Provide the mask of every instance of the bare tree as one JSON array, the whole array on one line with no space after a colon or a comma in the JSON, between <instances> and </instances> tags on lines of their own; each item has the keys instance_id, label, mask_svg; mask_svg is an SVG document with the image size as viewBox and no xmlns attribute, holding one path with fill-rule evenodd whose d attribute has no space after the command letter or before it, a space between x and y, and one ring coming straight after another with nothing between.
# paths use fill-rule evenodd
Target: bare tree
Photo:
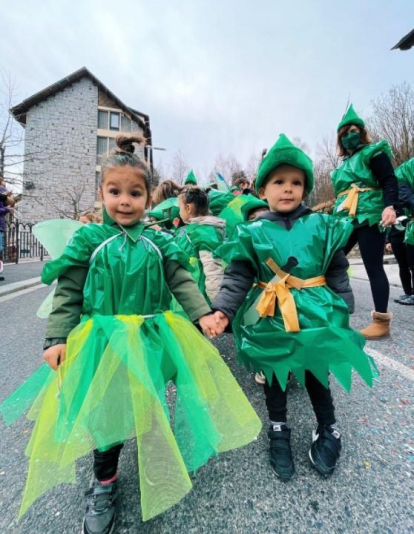
<instances>
[{"instance_id":1,"label":"bare tree","mask_svg":"<svg viewBox=\"0 0 414 534\"><path fill-rule=\"evenodd\" d=\"M35 158L39 160L48 160L49 156L44 151L32 152L25 152L24 147L25 130L14 118L11 114L10 110L16 102L18 95L16 84L10 73L0 72L0 176L3 176L7 183L20 189L24 184L24 180L23 167L25 163L31 161Z\"/></svg>"},{"instance_id":2,"label":"bare tree","mask_svg":"<svg viewBox=\"0 0 414 534\"><path fill-rule=\"evenodd\" d=\"M229 155L225 156L223 154L219 154L216 159L213 169L213 173L217 172L221 174L226 180L229 185L234 174L243 171L242 165L240 163L233 155Z\"/></svg>"},{"instance_id":3,"label":"bare tree","mask_svg":"<svg viewBox=\"0 0 414 534\"><path fill-rule=\"evenodd\" d=\"M245 170L245 173L247 177L251 184L255 180L261 159L261 155L258 155L254 154L252 155L251 155L247 162Z\"/></svg>"},{"instance_id":4,"label":"bare tree","mask_svg":"<svg viewBox=\"0 0 414 534\"><path fill-rule=\"evenodd\" d=\"M17 89L15 83L10 74L1 73L0 100L0 175L11 185L21 181L21 166L24 160L22 148L24 131L22 127L15 121L9 111L13 104L16 97L16 93Z\"/></svg>"},{"instance_id":5,"label":"bare tree","mask_svg":"<svg viewBox=\"0 0 414 534\"><path fill-rule=\"evenodd\" d=\"M185 154L180 150L174 154L172 161L172 177L174 181L180 185L183 184L190 170Z\"/></svg>"},{"instance_id":6,"label":"bare tree","mask_svg":"<svg viewBox=\"0 0 414 534\"><path fill-rule=\"evenodd\" d=\"M367 125L374 141L385 139L389 142L393 155L393 163L397 166L414 156L414 90L412 86L406 82L393 87L388 92L372 102L373 112L367 121Z\"/></svg>"}]
</instances>

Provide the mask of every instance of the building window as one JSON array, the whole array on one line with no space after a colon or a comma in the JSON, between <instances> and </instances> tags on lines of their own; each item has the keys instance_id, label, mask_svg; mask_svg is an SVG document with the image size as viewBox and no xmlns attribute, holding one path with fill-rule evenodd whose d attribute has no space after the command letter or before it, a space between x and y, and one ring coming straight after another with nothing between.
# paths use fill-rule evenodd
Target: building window
<instances>
[{"instance_id":1,"label":"building window","mask_svg":"<svg viewBox=\"0 0 414 534\"><path fill-rule=\"evenodd\" d=\"M98 128L101 129L108 129L108 119L109 115L108 111L98 110Z\"/></svg>"},{"instance_id":2,"label":"building window","mask_svg":"<svg viewBox=\"0 0 414 534\"><path fill-rule=\"evenodd\" d=\"M116 145L115 139L113 138L109 138L108 141L109 141L109 145L108 150L109 154L115 149Z\"/></svg>"},{"instance_id":3,"label":"building window","mask_svg":"<svg viewBox=\"0 0 414 534\"><path fill-rule=\"evenodd\" d=\"M113 130L120 130L120 114L115 112L110 112L110 129Z\"/></svg>"},{"instance_id":4,"label":"building window","mask_svg":"<svg viewBox=\"0 0 414 534\"><path fill-rule=\"evenodd\" d=\"M97 140L97 160L96 164L98 165L102 165L102 163L107 156L108 154L108 138L104 137L98 137Z\"/></svg>"}]
</instances>

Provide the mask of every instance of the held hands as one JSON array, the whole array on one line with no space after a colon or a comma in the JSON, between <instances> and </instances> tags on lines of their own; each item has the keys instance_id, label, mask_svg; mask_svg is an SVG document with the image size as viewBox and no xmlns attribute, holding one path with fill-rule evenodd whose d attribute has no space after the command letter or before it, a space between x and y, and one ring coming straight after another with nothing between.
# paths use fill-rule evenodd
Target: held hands
<instances>
[{"instance_id":1,"label":"held hands","mask_svg":"<svg viewBox=\"0 0 414 534\"><path fill-rule=\"evenodd\" d=\"M213 314L211 314L204 316L199 319L199 323L205 335L206 335L210 338L213 338L223 333L225 329L229 322L228 318L222 313L222 312L218 311Z\"/></svg>"},{"instance_id":2,"label":"held hands","mask_svg":"<svg viewBox=\"0 0 414 534\"><path fill-rule=\"evenodd\" d=\"M66 353L66 344L57 344L45 350L43 354L43 358L52 369L57 370L60 365L65 361Z\"/></svg>"},{"instance_id":3,"label":"held hands","mask_svg":"<svg viewBox=\"0 0 414 534\"><path fill-rule=\"evenodd\" d=\"M229 320L227 316L222 312L221 311L217 311L214 313L214 317L216 322L217 327L221 330L220 333L222 333L228 325L229 324Z\"/></svg>"},{"instance_id":4,"label":"held hands","mask_svg":"<svg viewBox=\"0 0 414 534\"><path fill-rule=\"evenodd\" d=\"M391 207L387 207L383 210L382 215L381 223L380 221L381 226L386 227L390 226L394 224L396 220L396 211Z\"/></svg>"}]
</instances>

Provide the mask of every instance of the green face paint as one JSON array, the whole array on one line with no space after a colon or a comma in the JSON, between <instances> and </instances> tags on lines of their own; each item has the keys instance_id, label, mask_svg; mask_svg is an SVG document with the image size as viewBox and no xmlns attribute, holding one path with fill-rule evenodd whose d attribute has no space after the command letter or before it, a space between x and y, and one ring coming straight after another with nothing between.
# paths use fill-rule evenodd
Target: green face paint
<instances>
[{"instance_id":1,"label":"green face paint","mask_svg":"<svg viewBox=\"0 0 414 534\"><path fill-rule=\"evenodd\" d=\"M341 140L342 146L346 149L352 150L354 149L360 144L361 136L360 132L355 131L351 131L344 135Z\"/></svg>"}]
</instances>

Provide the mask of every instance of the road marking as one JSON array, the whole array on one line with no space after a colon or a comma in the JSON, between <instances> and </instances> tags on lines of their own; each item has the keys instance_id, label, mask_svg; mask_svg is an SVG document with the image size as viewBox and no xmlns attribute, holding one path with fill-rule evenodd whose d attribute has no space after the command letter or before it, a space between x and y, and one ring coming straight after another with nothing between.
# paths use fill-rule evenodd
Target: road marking
<instances>
[{"instance_id":1,"label":"road marking","mask_svg":"<svg viewBox=\"0 0 414 534\"><path fill-rule=\"evenodd\" d=\"M18 291L9 294L2 297L0 297L0 304L7 301L12 299L23 295L39 289L47 287L47 286L43 284L39 284L35 286L34 286Z\"/></svg>"},{"instance_id":2,"label":"road marking","mask_svg":"<svg viewBox=\"0 0 414 534\"><path fill-rule=\"evenodd\" d=\"M388 357L381 353L371 348L366 347L365 349L367 353L373 357L375 361L399 373L406 378L414 382L414 371L405 365L393 359Z\"/></svg>"}]
</instances>

